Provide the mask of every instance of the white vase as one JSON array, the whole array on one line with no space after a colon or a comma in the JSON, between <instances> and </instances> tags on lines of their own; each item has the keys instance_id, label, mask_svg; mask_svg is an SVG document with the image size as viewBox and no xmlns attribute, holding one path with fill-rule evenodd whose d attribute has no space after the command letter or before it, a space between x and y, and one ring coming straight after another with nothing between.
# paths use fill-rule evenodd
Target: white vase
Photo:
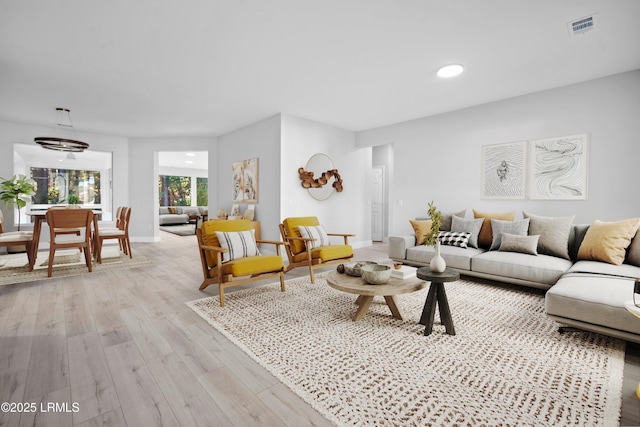
<instances>
[{"instance_id":1,"label":"white vase","mask_svg":"<svg viewBox=\"0 0 640 427\"><path fill-rule=\"evenodd\" d=\"M430 262L430 269L434 272L441 273L445 271L446 267L446 263L444 259L440 254L440 241L436 239L435 251L435 255Z\"/></svg>"}]
</instances>

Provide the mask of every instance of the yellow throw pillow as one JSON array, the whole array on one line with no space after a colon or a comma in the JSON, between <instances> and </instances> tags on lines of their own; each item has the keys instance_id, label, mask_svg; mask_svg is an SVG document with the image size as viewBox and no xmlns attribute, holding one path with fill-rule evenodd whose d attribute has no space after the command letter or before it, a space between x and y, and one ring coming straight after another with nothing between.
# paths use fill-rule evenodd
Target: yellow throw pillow
<instances>
[{"instance_id":1,"label":"yellow throw pillow","mask_svg":"<svg viewBox=\"0 0 640 427\"><path fill-rule=\"evenodd\" d=\"M423 245L428 237L432 234L431 232L432 220L409 220L414 230L416 238L416 245Z\"/></svg>"},{"instance_id":2,"label":"yellow throw pillow","mask_svg":"<svg viewBox=\"0 0 640 427\"><path fill-rule=\"evenodd\" d=\"M615 222L605 222L597 220L590 225L580 246L578 253L578 259L585 260L593 260L600 261L616 265L620 265L624 262L627 248L630 244L631 240L635 235L640 225L640 218L634 218Z\"/></svg>"},{"instance_id":3,"label":"yellow throw pillow","mask_svg":"<svg viewBox=\"0 0 640 427\"><path fill-rule=\"evenodd\" d=\"M493 233L491 223L491 219L503 220L508 221L513 221L515 217L515 211L503 213L484 213L473 209L474 218L484 218L483 224L478 236L478 246L481 247L487 248L491 247L493 237Z\"/></svg>"}]
</instances>

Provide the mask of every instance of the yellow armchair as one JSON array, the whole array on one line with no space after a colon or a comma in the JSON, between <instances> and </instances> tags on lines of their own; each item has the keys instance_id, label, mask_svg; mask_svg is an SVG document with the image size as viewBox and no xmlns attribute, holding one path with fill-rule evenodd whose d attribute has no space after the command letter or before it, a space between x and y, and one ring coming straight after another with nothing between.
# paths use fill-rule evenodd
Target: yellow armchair
<instances>
[{"instance_id":1,"label":"yellow armchair","mask_svg":"<svg viewBox=\"0 0 640 427\"><path fill-rule=\"evenodd\" d=\"M284 242L289 244L286 247L289 263L285 271L298 267L305 267L309 268L312 283L314 283L314 269L330 265L340 264L350 260L353 256L353 249L348 243L348 237L356 236L352 234L332 233L325 233L317 217L293 217L284 219L279 227ZM331 244L327 238L331 236L343 237L343 244Z\"/></svg>"},{"instance_id":2,"label":"yellow armchair","mask_svg":"<svg viewBox=\"0 0 640 427\"><path fill-rule=\"evenodd\" d=\"M274 277L279 277L281 291L285 292L284 275L284 265L279 246L286 244L278 241L254 240L251 221L245 220L211 220L203 223L201 228L196 231L204 279L199 289L203 290L212 284L218 284L220 303L221 307L225 307L224 288L235 286ZM277 255L266 256L259 253L257 244L275 244Z\"/></svg>"}]
</instances>

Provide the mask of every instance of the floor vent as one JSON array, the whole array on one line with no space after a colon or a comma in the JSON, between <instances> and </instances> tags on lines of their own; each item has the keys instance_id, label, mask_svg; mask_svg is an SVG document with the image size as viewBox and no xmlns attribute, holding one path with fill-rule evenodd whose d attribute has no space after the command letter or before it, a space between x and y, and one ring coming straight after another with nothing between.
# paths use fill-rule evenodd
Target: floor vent
<instances>
[{"instance_id":1,"label":"floor vent","mask_svg":"<svg viewBox=\"0 0 640 427\"><path fill-rule=\"evenodd\" d=\"M593 29L595 26L597 21L596 20L597 14L592 14L592 15L570 22L566 25L568 25L569 32L571 36L582 34Z\"/></svg>"}]
</instances>

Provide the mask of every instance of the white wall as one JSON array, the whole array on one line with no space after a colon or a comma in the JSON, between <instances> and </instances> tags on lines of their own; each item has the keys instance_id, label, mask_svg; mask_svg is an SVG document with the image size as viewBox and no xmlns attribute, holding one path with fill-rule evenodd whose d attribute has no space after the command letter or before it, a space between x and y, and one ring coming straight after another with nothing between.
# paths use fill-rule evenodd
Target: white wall
<instances>
[{"instance_id":1,"label":"white wall","mask_svg":"<svg viewBox=\"0 0 640 427\"><path fill-rule=\"evenodd\" d=\"M216 152L216 138L177 137L175 138L130 138L128 154L130 159L129 176L129 191L130 201L129 205L132 209L131 221L129 232L132 241L143 242L159 241L158 198L158 178L159 174L158 157L158 151L211 151ZM215 169L210 167L209 174L209 184L212 185L212 176L216 173Z\"/></svg>"},{"instance_id":2,"label":"white wall","mask_svg":"<svg viewBox=\"0 0 640 427\"><path fill-rule=\"evenodd\" d=\"M219 137L218 144L217 158L214 163L210 160L209 165L216 165L217 177L217 203L215 207L210 198L210 212L213 216L217 210L223 208L230 212L232 205L232 163L258 157L258 200L256 204L255 220L260 221L261 225L261 238L265 240L280 240L278 225L280 221L279 207L280 203L280 142L281 136L280 115L278 114ZM240 212L244 214L247 204L240 203ZM214 185L210 181L210 187Z\"/></svg>"},{"instance_id":3,"label":"white wall","mask_svg":"<svg viewBox=\"0 0 640 427\"><path fill-rule=\"evenodd\" d=\"M281 202L281 219L297 216L317 216L328 232L357 234L349 240L355 248L371 245L371 174L372 152L369 147L359 148L355 146L355 133L289 115L282 114L282 154L281 191L283 196ZM342 193L335 192L327 200L319 201L311 197L301 184L297 168L306 166L310 157L317 153L323 153L330 157L344 182L344 189Z\"/></svg>"},{"instance_id":4,"label":"white wall","mask_svg":"<svg viewBox=\"0 0 640 427\"><path fill-rule=\"evenodd\" d=\"M426 215L428 201L434 200L438 208L444 211L467 209L467 216L472 215L471 209L493 212L516 210L519 215L522 210L541 215L576 215L576 223L590 223L596 219L610 221L640 216L640 200L637 196L637 162L640 157L640 69L631 72L443 114L356 133L356 144L361 147L393 143L395 163L393 183L390 194L393 217L390 235L412 232L407 219ZM481 145L576 134L590 133L588 188L588 200L582 201L484 200L480 198Z\"/></svg>"}]
</instances>

